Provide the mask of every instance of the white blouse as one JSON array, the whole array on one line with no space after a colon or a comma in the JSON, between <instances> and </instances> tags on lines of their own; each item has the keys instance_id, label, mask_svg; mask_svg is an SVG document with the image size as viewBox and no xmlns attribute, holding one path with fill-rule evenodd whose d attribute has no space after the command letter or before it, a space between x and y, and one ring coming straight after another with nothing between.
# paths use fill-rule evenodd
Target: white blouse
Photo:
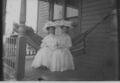
<instances>
[{"instance_id":1,"label":"white blouse","mask_svg":"<svg viewBox=\"0 0 120 83\"><path fill-rule=\"evenodd\" d=\"M70 36L66 34L62 34L57 37L58 39L58 44L66 48L68 48L72 47L72 42Z\"/></svg>"},{"instance_id":2,"label":"white blouse","mask_svg":"<svg viewBox=\"0 0 120 83\"><path fill-rule=\"evenodd\" d=\"M42 41L41 48L46 47L52 48L56 48L57 40L55 35L51 34L47 35Z\"/></svg>"}]
</instances>

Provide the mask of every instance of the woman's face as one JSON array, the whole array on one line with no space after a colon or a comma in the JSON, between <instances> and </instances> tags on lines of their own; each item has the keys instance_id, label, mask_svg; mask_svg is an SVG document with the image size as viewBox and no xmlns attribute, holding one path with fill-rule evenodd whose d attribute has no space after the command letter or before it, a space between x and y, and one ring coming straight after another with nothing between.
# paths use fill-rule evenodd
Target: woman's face
<instances>
[{"instance_id":1,"label":"woman's face","mask_svg":"<svg viewBox=\"0 0 120 83\"><path fill-rule=\"evenodd\" d=\"M48 34L49 33L55 34L55 28L54 27L50 27L48 30Z\"/></svg>"},{"instance_id":2,"label":"woman's face","mask_svg":"<svg viewBox=\"0 0 120 83\"><path fill-rule=\"evenodd\" d=\"M61 28L63 33L68 33L69 29L69 28L65 26L61 26L63 27Z\"/></svg>"}]
</instances>

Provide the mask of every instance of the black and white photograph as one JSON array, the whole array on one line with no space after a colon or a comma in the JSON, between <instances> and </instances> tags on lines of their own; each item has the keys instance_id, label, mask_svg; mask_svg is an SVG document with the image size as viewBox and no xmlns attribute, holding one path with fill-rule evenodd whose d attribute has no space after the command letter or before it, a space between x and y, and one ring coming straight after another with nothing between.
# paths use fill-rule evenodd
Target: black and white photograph
<instances>
[{"instance_id":1,"label":"black and white photograph","mask_svg":"<svg viewBox=\"0 0 120 83\"><path fill-rule=\"evenodd\" d=\"M48 81L60 81L60 82L64 81L68 82L69 81L77 81L75 82L84 81L119 81L120 79L120 34L119 36L120 30L120 4L119 0L1 0L3 1L2 6L3 4L2 11L2 37L3 41L2 42L3 50L2 59L3 81L14 81L12 82L21 81L35 81L41 82Z\"/></svg>"}]
</instances>

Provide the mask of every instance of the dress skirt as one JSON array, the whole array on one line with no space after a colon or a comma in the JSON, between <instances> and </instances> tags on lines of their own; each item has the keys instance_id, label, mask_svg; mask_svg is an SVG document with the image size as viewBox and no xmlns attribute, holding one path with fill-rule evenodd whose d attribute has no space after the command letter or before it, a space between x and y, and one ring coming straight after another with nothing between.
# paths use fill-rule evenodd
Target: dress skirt
<instances>
[{"instance_id":1,"label":"dress skirt","mask_svg":"<svg viewBox=\"0 0 120 83\"><path fill-rule=\"evenodd\" d=\"M67 70L74 70L73 56L72 55L70 51L68 50L70 49L64 48L60 49L56 49L52 56L52 59L50 69L52 72L57 71L62 71L60 72Z\"/></svg>"},{"instance_id":2,"label":"dress skirt","mask_svg":"<svg viewBox=\"0 0 120 83\"><path fill-rule=\"evenodd\" d=\"M35 68L39 68L41 66L45 66L49 68L50 66L51 57L54 49L49 48L47 47L43 47L45 48L41 48L36 55L32 63L32 67Z\"/></svg>"}]
</instances>

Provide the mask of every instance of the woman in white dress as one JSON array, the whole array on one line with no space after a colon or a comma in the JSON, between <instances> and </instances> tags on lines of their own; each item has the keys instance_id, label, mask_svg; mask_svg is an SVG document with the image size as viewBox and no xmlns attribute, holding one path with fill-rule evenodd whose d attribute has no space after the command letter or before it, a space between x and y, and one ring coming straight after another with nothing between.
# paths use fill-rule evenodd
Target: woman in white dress
<instances>
[{"instance_id":1,"label":"woman in white dress","mask_svg":"<svg viewBox=\"0 0 120 83\"><path fill-rule=\"evenodd\" d=\"M57 71L62 71L60 72L67 70L74 70L75 68L74 67L74 63L72 55L69 49L72 45L72 42L70 36L66 33L70 30L68 29L71 28L70 23L66 21L62 21L62 23L57 22L59 23L58 26L59 24L62 32L61 35L60 35L56 38L59 38L56 40L58 40L57 44L57 48L54 52L53 56L52 57L51 66L51 70L52 72Z\"/></svg>"},{"instance_id":2,"label":"woman in white dress","mask_svg":"<svg viewBox=\"0 0 120 83\"><path fill-rule=\"evenodd\" d=\"M41 47L37 53L32 63L32 67L34 68L38 68L42 66L44 66L48 68L49 69L50 69L51 63L51 57L53 53L56 48L56 43L57 41L55 35L55 26L53 22L48 22L43 29L45 32L48 32L48 35L45 37L44 38L42 41L42 43L40 47Z\"/></svg>"}]
</instances>

